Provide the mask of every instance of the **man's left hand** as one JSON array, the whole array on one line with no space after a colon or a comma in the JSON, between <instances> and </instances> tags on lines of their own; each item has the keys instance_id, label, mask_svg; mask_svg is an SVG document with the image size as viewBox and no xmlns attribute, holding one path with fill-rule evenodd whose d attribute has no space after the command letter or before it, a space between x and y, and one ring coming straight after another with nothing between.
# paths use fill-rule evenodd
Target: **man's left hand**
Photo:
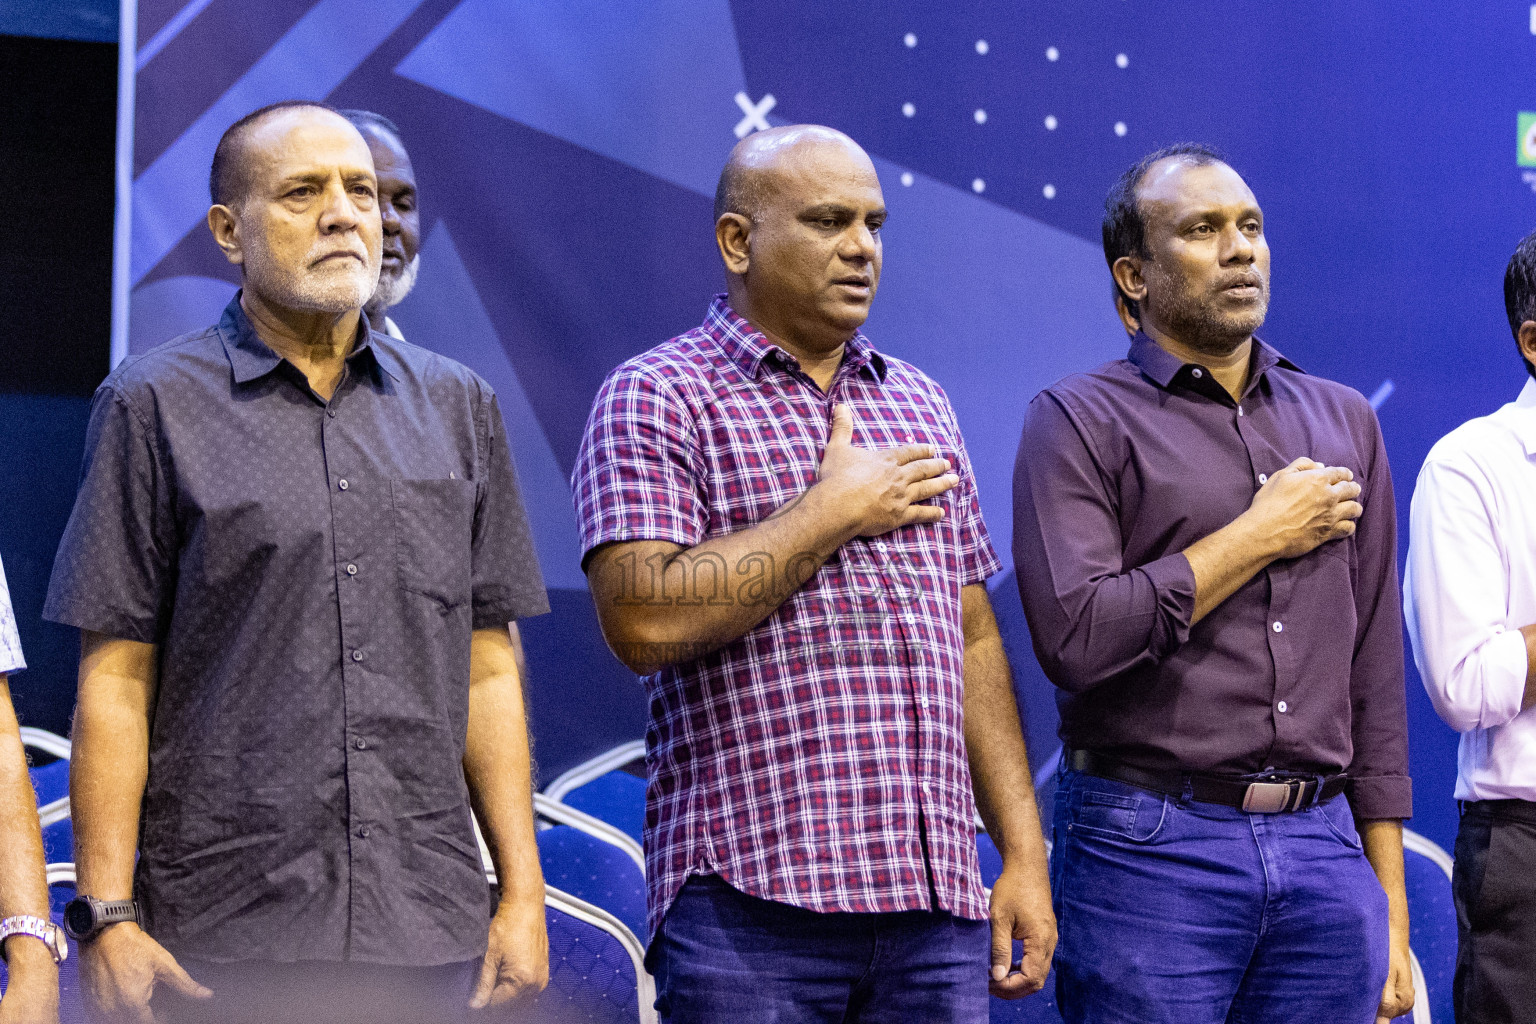
<instances>
[{"instance_id":1,"label":"man's left hand","mask_svg":"<svg viewBox=\"0 0 1536 1024\"><path fill-rule=\"evenodd\" d=\"M990 916L992 937L990 993L1005 999L1017 999L1039 991L1044 985L1057 941L1057 924L1052 910L1049 884L1044 878L1031 877L1042 872L1029 872L1006 865L992 890ZM1012 960L1013 942L1016 938L1023 943L1022 960L1016 964Z\"/></svg>"},{"instance_id":2,"label":"man's left hand","mask_svg":"<svg viewBox=\"0 0 1536 1024\"><path fill-rule=\"evenodd\" d=\"M1385 1024L1409 1012L1413 1007L1415 999L1407 930L1394 927L1391 932L1388 976L1377 1013L1376 1024Z\"/></svg>"},{"instance_id":3,"label":"man's left hand","mask_svg":"<svg viewBox=\"0 0 1536 1024\"><path fill-rule=\"evenodd\" d=\"M499 1007L523 996L533 995L544 989L548 982L548 946L543 901L503 902L492 920L487 948L479 980L470 1003L471 1010Z\"/></svg>"}]
</instances>

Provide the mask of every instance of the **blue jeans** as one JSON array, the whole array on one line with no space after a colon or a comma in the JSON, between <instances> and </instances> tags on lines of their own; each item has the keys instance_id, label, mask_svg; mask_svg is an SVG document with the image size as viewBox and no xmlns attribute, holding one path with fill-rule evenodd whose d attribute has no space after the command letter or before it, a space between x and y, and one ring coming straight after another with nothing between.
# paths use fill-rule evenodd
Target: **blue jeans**
<instances>
[{"instance_id":1,"label":"blue jeans","mask_svg":"<svg viewBox=\"0 0 1536 1024\"><path fill-rule=\"evenodd\" d=\"M748 896L711 875L688 879L669 910L651 946L647 962L657 982L657 1006L663 1024L809 1024L823 1022L894 1024L934 1021L986 1024L988 1016L989 925L939 912L821 913Z\"/></svg>"},{"instance_id":2,"label":"blue jeans","mask_svg":"<svg viewBox=\"0 0 1536 1024\"><path fill-rule=\"evenodd\" d=\"M1388 971L1387 898L1365 856L1346 800L1339 797L1312 809L1286 814L1249 814L1234 808L1165 796L1073 771L1065 771L1056 794L1052 880L1059 935L1055 964L1059 1005L1067 1024L1247 1024L1326 1021L1330 1024L1373 1024Z\"/></svg>"}]
</instances>

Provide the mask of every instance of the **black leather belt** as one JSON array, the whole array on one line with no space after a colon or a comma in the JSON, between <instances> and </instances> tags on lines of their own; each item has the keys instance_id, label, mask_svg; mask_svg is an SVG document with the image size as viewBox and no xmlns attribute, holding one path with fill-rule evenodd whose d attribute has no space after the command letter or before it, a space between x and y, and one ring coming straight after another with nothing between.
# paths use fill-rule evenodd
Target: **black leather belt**
<instances>
[{"instance_id":1,"label":"black leather belt","mask_svg":"<svg viewBox=\"0 0 1536 1024\"><path fill-rule=\"evenodd\" d=\"M1231 806L1252 813L1280 813L1305 809L1330 799L1344 791L1347 781L1345 774L1303 776L1290 773L1270 773L1241 777L1226 777L1174 772L1151 772L1084 750L1072 750L1066 754L1066 764L1074 770L1170 796L1183 797L1187 784L1195 801Z\"/></svg>"}]
</instances>

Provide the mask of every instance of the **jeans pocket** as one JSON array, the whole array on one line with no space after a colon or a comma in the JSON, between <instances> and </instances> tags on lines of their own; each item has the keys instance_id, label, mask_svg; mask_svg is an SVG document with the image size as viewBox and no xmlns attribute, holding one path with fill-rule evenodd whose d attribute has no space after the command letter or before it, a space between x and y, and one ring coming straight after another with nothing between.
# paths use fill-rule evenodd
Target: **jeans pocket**
<instances>
[{"instance_id":1,"label":"jeans pocket","mask_svg":"<svg viewBox=\"0 0 1536 1024\"><path fill-rule=\"evenodd\" d=\"M1363 844L1357 830L1347 798L1341 796L1328 800L1317 808L1328 828L1342 843L1354 850L1363 850Z\"/></svg>"},{"instance_id":2,"label":"jeans pocket","mask_svg":"<svg viewBox=\"0 0 1536 1024\"><path fill-rule=\"evenodd\" d=\"M1122 792L1092 787L1084 787L1074 794L1068 829L1071 834L1110 838L1137 843L1151 842L1162 829L1167 811L1167 799L1160 795L1124 787Z\"/></svg>"}]
</instances>

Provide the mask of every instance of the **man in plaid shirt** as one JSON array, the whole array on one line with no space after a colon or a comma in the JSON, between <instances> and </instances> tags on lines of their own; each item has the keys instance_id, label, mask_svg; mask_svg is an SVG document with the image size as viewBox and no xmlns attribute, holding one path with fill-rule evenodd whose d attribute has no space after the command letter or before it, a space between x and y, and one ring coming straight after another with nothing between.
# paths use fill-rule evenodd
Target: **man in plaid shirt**
<instances>
[{"instance_id":1,"label":"man in plaid shirt","mask_svg":"<svg viewBox=\"0 0 1536 1024\"><path fill-rule=\"evenodd\" d=\"M699 328L628 361L609 376L596 400L573 475L586 569L604 633L618 657L644 677L650 700L646 839L651 965L664 1021L986 1021L988 991L1014 998L1041 988L1055 943L1045 853L1009 671L983 581L1000 568L982 521L963 439L943 389L913 367L877 352L860 332L879 281L884 200L872 162L850 138L825 128L797 125L752 135L734 150L716 193L716 237L729 280ZM977 865L973 825L977 806L1006 863L987 904Z\"/></svg>"}]
</instances>

